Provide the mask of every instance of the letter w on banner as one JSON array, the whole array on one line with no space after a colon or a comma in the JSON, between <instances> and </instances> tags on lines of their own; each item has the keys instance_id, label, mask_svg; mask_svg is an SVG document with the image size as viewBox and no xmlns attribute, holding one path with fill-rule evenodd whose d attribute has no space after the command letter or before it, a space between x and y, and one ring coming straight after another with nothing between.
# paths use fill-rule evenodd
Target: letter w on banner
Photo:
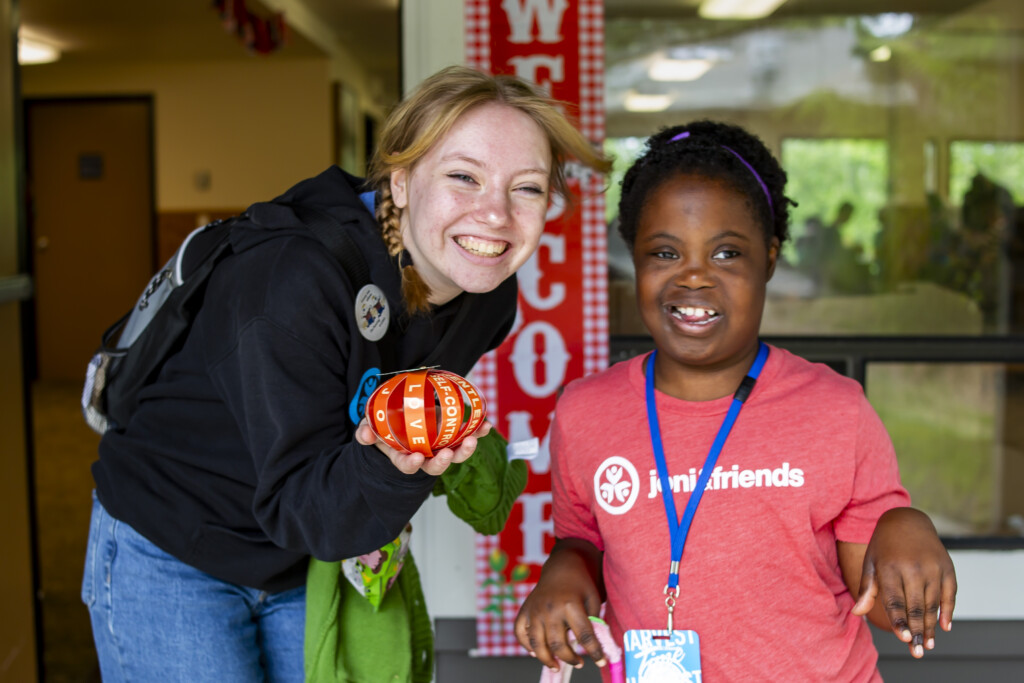
<instances>
[{"instance_id":1,"label":"letter w on banner","mask_svg":"<svg viewBox=\"0 0 1024 683\"><path fill-rule=\"evenodd\" d=\"M477 364L472 376L488 401L490 419L513 443L539 438L542 452L532 463L528 487L517 503L503 532L497 536L478 535L476 544L477 620L478 655L525 655L514 636L514 618L523 600L538 580L541 566L554 543L546 436L559 390L571 380L607 367L608 339L606 226L604 218L603 179L576 168L568 172L571 189L581 198L575 210L567 210L561 201L553 202L538 252L519 272L519 317L507 341ZM556 99L566 103L585 136L599 147L604 140L603 36L603 0L465 0L465 18L468 64L487 72L515 74L544 88Z\"/></svg>"}]
</instances>

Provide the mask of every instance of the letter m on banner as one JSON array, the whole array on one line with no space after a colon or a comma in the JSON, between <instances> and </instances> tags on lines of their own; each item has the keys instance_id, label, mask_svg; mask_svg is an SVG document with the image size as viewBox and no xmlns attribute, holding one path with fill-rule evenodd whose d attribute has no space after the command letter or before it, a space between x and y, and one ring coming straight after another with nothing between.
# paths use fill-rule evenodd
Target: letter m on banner
<instances>
[{"instance_id":1,"label":"letter m on banner","mask_svg":"<svg viewBox=\"0 0 1024 683\"><path fill-rule=\"evenodd\" d=\"M563 201L553 200L539 250L519 272L519 319L504 345L479 361L472 376L488 400L489 418L512 443L538 438L542 452L532 463L528 487L518 501L502 534L476 537L477 616L477 655L525 655L515 638L512 623L520 605L539 577L540 568L554 542L546 435L559 390L572 379L606 368L608 360L607 261L602 179L570 167L568 172L570 187L580 198L572 211ZM514 74L543 88L556 99L564 102L586 137L599 147L604 139L603 82L603 2L599 0L465 0L466 51L468 65L493 74Z\"/></svg>"}]
</instances>

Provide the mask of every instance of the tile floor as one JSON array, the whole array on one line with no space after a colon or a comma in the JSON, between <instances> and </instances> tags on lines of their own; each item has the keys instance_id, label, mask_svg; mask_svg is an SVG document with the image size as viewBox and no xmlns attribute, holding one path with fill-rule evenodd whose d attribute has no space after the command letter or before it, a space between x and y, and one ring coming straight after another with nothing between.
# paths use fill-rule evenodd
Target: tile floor
<instances>
[{"instance_id":1,"label":"tile floor","mask_svg":"<svg viewBox=\"0 0 1024 683\"><path fill-rule=\"evenodd\" d=\"M32 389L35 496L42 625L43 683L92 683L100 681L87 610L80 600L80 587L91 505L92 478L89 469L95 458L99 437L86 426L79 409L80 382L36 382Z\"/></svg>"}]
</instances>

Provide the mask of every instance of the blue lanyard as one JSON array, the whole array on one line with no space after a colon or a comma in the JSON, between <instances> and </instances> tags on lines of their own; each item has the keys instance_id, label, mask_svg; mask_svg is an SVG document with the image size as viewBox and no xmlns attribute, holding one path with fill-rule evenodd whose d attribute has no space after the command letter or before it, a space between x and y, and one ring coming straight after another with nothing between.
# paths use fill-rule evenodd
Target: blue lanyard
<instances>
[{"instance_id":1,"label":"blue lanyard","mask_svg":"<svg viewBox=\"0 0 1024 683\"><path fill-rule=\"evenodd\" d=\"M646 365L646 402L650 435L662 490L662 495L671 536L671 560L669 578L665 590L669 612L669 630L672 631L672 612L675 597L679 595L679 567L686 541L692 521L716 462L743 404L752 390L768 356L768 346L761 341L758 353L750 370L735 393L731 404L706 459L696 484L688 500L682 519L677 523L678 518L662 442L654 392L654 364L657 351L652 352Z\"/></svg>"}]
</instances>

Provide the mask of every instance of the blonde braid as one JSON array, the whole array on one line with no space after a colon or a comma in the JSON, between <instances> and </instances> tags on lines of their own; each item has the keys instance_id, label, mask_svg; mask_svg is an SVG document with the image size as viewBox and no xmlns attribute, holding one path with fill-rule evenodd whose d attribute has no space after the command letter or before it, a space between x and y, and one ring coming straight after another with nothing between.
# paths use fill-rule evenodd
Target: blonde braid
<instances>
[{"instance_id":1,"label":"blonde braid","mask_svg":"<svg viewBox=\"0 0 1024 683\"><path fill-rule=\"evenodd\" d=\"M390 255L399 259L404 249L400 226L401 210L395 205L389 184L381 187L379 194L380 198L376 213L376 217L381 228L381 234ZM430 311L429 297L431 292L429 287L422 279L412 264L402 266L400 262L402 283L402 295L408 309L412 314L423 313Z\"/></svg>"},{"instance_id":2,"label":"blonde braid","mask_svg":"<svg viewBox=\"0 0 1024 683\"><path fill-rule=\"evenodd\" d=\"M400 231L400 222L401 210L395 205L391 191L390 186L385 185L378 191L379 201L376 211L376 217L380 226L382 237L391 256L396 257L400 255L403 249L403 244Z\"/></svg>"}]
</instances>

